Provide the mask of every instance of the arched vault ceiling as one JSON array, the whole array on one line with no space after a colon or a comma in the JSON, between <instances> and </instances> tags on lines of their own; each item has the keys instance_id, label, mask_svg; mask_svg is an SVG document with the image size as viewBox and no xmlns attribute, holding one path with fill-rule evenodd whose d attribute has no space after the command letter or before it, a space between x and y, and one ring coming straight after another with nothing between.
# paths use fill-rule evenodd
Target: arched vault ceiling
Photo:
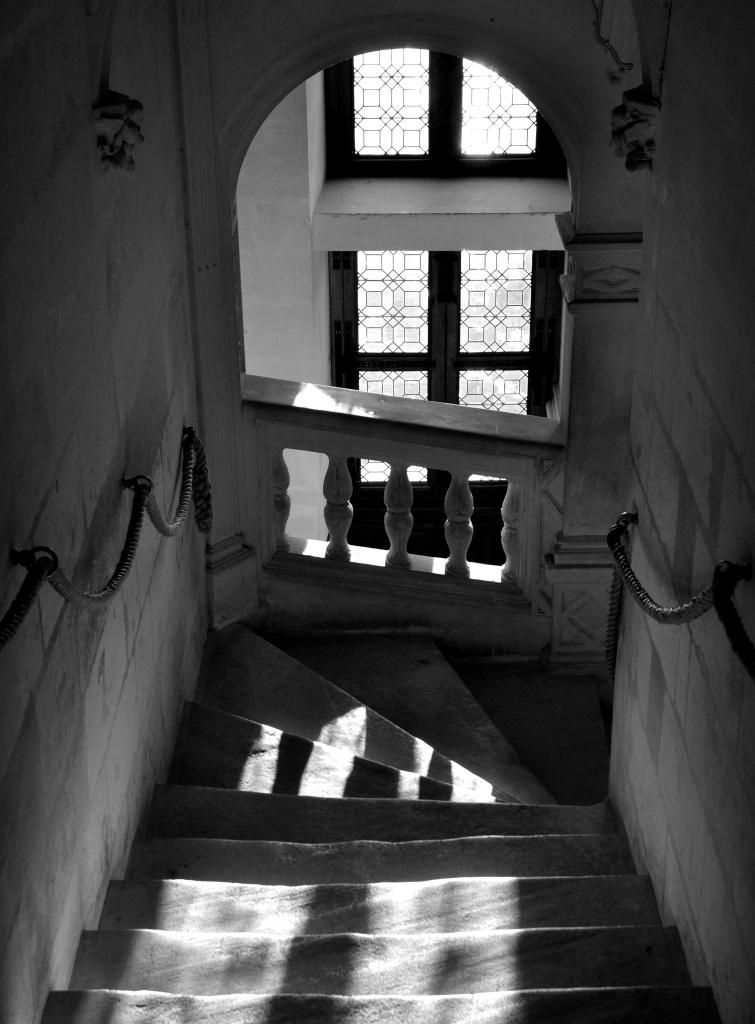
<instances>
[{"instance_id":1,"label":"arched vault ceiling","mask_svg":"<svg viewBox=\"0 0 755 1024\"><path fill-rule=\"evenodd\" d=\"M443 0L249 0L214 0L206 5L212 97L217 136L231 187L250 141L260 124L281 98L311 74L351 54L384 46L412 44L459 53L490 65L520 86L543 111L560 139L570 165L579 232L627 232L640 230L640 211L644 174L630 175L610 148L610 116L624 90L641 83L641 70L635 37L621 39L622 58L636 63L619 81L611 81L609 71L615 66L595 37L592 0Z\"/></svg>"}]
</instances>

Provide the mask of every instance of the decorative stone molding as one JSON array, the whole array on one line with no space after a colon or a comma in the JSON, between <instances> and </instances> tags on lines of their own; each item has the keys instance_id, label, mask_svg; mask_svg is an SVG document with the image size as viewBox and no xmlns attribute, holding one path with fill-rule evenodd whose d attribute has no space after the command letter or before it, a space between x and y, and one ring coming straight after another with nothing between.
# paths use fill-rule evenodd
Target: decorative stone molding
<instances>
[{"instance_id":1,"label":"decorative stone molding","mask_svg":"<svg viewBox=\"0 0 755 1024\"><path fill-rule=\"evenodd\" d=\"M626 170L635 171L643 167L651 167L655 148L655 136L660 104L647 90L643 85L623 93L623 103L613 109L611 117L611 143L617 155L624 157Z\"/></svg>"},{"instance_id":2,"label":"decorative stone molding","mask_svg":"<svg viewBox=\"0 0 755 1024\"><path fill-rule=\"evenodd\" d=\"M220 573L254 556L254 549L239 532L230 536L225 537L214 543L207 543L206 548L206 567L210 575Z\"/></svg>"},{"instance_id":3,"label":"decorative stone molding","mask_svg":"<svg viewBox=\"0 0 755 1024\"><path fill-rule=\"evenodd\" d=\"M97 143L100 160L107 170L111 167L132 172L135 166L134 153L136 147L144 142L144 136L141 130L143 119L143 107L141 103L118 92L110 91L100 98L94 107L92 116L97 134Z\"/></svg>"},{"instance_id":4,"label":"decorative stone molding","mask_svg":"<svg viewBox=\"0 0 755 1024\"><path fill-rule=\"evenodd\" d=\"M566 273L561 276L560 283L565 300L570 304L584 302L637 302L639 295L641 268L641 240L590 238L586 236L578 236L567 245L568 256Z\"/></svg>"}]
</instances>

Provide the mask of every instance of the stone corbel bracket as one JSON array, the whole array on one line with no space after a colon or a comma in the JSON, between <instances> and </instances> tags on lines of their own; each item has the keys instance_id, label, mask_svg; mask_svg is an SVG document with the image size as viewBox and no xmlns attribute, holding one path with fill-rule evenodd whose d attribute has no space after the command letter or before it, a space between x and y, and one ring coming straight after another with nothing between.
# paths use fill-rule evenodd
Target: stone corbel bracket
<instances>
[{"instance_id":1,"label":"stone corbel bracket","mask_svg":"<svg viewBox=\"0 0 755 1024\"><path fill-rule=\"evenodd\" d=\"M623 93L623 103L613 109L611 117L611 145L617 155L624 158L625 166L629 171L635 171L643 167L651 168L655 147L655 139L657 123L660 110L660 102L650 94L644 86L640 86Z\"/></svg>"},{"instance_id":2,"label":"stone corbel bracket","mask_svg":"<svg viewBox=\"0 0 755 1024\"><path fill-rule=\"evenodd\" d=\"M565 300L570 306L575 303L593 303L636 302L639 297L642 247L640 238L608 240L586 236L578 236L567 244L567 270L559 279Z\"/></svg>"},{"instance_id":3,"label":"stone corbel bracket","mask_svg":"<svg viewBox=\"0 0 755 1024\"><path fill-rule=\"evenodd\" d=\"M141 128L143 121L143 107L141 103L121 93L109 91L95 104L92 114L97 136L97 143L100 160L106 169L115 168L127 171L133 171L135 166L134 150L145 141Z\"/></svg>"}]
</instances>

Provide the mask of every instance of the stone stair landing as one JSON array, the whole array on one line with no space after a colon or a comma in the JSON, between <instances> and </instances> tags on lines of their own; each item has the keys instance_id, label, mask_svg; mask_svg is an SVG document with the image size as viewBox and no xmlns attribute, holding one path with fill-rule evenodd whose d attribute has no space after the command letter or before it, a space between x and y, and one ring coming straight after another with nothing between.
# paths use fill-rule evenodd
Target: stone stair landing
<instances>
[{"instance_id":1,"label":"stone stair landing","mask_svg":"<svg viewBox=\"0 0 755 1024\"><path fill-rule=\"evenodd\" d=\"M468 688L431 638L388 633L379 634L328 636L295 635L270 637L271 641L301 662L338 685L374 711L394 722L400 722L405 729L491 783L502 798L544 803L554 802L551 793L522 763L517 752L471 694Z\"/></svg>"}]
</instances>

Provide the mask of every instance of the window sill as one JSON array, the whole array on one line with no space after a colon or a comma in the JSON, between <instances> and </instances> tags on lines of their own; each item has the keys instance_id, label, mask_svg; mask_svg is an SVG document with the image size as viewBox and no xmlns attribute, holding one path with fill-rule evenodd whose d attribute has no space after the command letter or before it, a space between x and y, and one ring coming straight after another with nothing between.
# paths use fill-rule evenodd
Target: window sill
<instances>
[{"instance_id":1,"label":"window sill","mask_svg":"<svg viewBox=\"0 0 755 1024\"><path fill-rule=\"evenodd\" d=\"M562 250L563 244L556 226L556 215L570 211L571 199L568 183L560 179L530 178L494 179L339 179L326 182L316 204L313 216L313 243L316 250L405 249L449 250L468 249L529 249Z\"/></svg>"}]
</instances>

